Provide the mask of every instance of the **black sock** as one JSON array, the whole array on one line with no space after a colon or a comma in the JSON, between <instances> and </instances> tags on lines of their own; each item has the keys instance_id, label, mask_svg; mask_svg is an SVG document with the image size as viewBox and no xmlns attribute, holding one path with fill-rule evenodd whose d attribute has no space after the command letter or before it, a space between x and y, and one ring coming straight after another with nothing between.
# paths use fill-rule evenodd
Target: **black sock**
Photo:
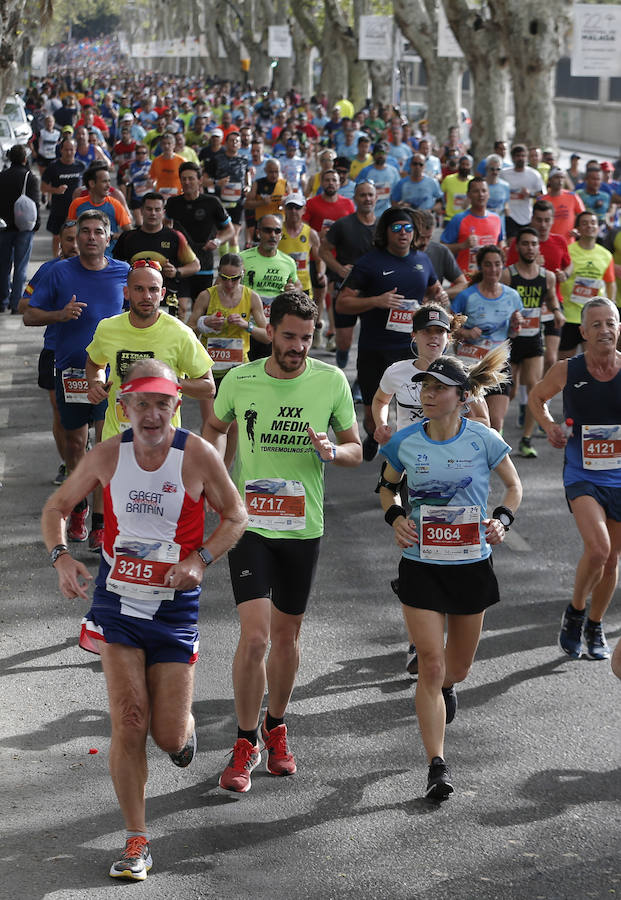
<instances>
[{"instance_id":1,"label":"black sock","mask_svg":"<svg viewBox=\"0 0 621 900\"><path fill-rule=\"evenodd\" d=\"M275 728L284 723L284 718L273 718L268 711L266 715L265 726L268 731L270 731Z\"/></svg>"},{"instance_id":2,"label":"black sock","mask_svg":"<svg viewBox=\"0 0 621 900\"><path fill-rule=\"evenodd\" d=\"M601 622L596 622L589 618L587 618L586 624L585 628L590 628L592 629L596 627L601 626Z\"/></svg>"},{"instance_id":3,"label":"black sock","mask_svg":"<svg viewBox=\"0 0 621 900\"><path fill-rule=\"evenodd\" d=\"M238 739L247 739L254 747L258 742L258 727L253 730L247 731L243 730L238 727Z\"/></svg>"},{"instance_id":4,"label":"black sock","mask_svg":"<svg viewBox=\"0 0 621 900\"><path fill-rule=\"evenodd\" d=\"M104 528L104 518L103 514L97 513L92 513L92 530Z\"/></svg>"},{"instance_id":5,"label":"black sock","mask_svg":"<svg viewBox=\"0 0 621 900\"><path fill-rule=\"evenodd\" d=\"M87 501L88 500L84 499L78 503L74 508L73 512L80 512L84 511L87 507Z\"/></svg>"},{"instance_id":6,"label":"black sock","mask_svg":"<svg viewBox=\"0 0 621 900\"><path fill-rule=\"evenodd\" d=\"M571 614L575 616L584 617L585 613L585 610L578 610L570 603L568 606L567 611Z\"/></svg>"}]
</instances>

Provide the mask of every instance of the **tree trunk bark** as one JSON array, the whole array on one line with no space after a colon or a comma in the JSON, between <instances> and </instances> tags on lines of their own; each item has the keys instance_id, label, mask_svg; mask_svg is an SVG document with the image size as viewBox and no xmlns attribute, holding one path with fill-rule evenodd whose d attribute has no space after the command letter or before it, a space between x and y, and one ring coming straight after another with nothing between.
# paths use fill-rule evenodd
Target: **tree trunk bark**
<instances>
[{"instance_id":1,"label":"tree trunk bark","mask_svg":"<svg viewBox=\"0 0 621 900\"><path fill-rule=\"evenodd\" d=\"M386 105L392 103L392 62L380 61L369 61L369 74L371 79L373 100L378 103Z\"/></svg>"},{"instance_id":2,"label":"tree trunk bark","mask_svg":"<svg viewBox=\"0 0 621 900\"><path fill-rule=\"evenodd\" d=\"M325 0L326 23L329 19L340 39L341 48L346 58L348 80L348 92L340 94L350 100L357 111L365 105L368 92L369 74L367 61L358 60L358 38L348 21L347 16L337 0ZM357 23L361 10L365 8L360 0L354 0L354 19ZM341 86L337 83L332 85L333 96L328 92L331 100L338 99L337 95Z\"/></svg>"},{"instance_id":3,"label":"tree trunk bark","mask_svg":"<svg viewBox=\"0 0 621 900\"><path fill-rule=\"evenodd\" d=\"M1 0L0 5L0 111L4 108L5 101L14 90L17 73L17 64L20 58L24 34L23 27L21 23L25 6L25 0Z\"/></svg>"},{"instance_id":4,"label":"tree trunk bark","mask_svg":"<svg viewBox=\"0 0 621 900\"><path fill-rule=\"evenodd\" d=\"M474 91L471 137L472 141L471 153L478 159L492 152L494 141L506 139L506 101L508 81L508 62L505 44L499 37L497 23L490 19L484 19L479 10L474 10L469 7L467 0L443 0L447 18L467 60Z\"/></svg>"},{"instance_id":5,"label":"tree trunk bark","mask_svg":"<svg viewBox=\"0 0 621 900\"><path fill-rule=\"evenodd\" d=\"M439 142L444 140L450 126L458 124L461 101L461 76L464 69L463 59L441 58L436 56L437 40L437 17L435 0L394 0L394 10L395 18L402 32L424 62L427 76L428 90L427 115L430 133L434 134Z\"/></svg>"},{"instance_id":6,"label":"tree trunk bark","mask_svg":"<svg viewBox=\"0 0 621 900\"><path fill-rule=\"evenodd\" d=\"M301 28L295 26L297 24L291 21L290 26L294 51L294 61L292 78L293 86L304 98L308 100L312 94L312 78L310 68L310 64L311 44Z\"/></svg>"},{"instance_id":7,"label":"tree trunk bark","mask_svg":"<svg viewBox=\"0 0 621 900\"><path fill-rule=\"evenodd\" d=\"M515 106L516 140L537 146L556 145L556 129L554 103L556 65L562 54L565 38L571 25L572 0L546 0L545 4L537 0L489 0L493 17L505 35L507 43L510 48L509 59Z\"/></svg>"},{"instance_id":8,"label":"tree trunk bark","mask_svg":"<svg viewBox=\"0 0 621 900\"><path fill-rule=\"evenodd\" d=\"M321 46L321 54L322 68L319 88L328 95L330 105L342 96L347 98L349 91L349 72L346 53L342 42L338 23L334 18L334 4L329 0L325 0L325 15Z\"/></svg>"}]
</instances>

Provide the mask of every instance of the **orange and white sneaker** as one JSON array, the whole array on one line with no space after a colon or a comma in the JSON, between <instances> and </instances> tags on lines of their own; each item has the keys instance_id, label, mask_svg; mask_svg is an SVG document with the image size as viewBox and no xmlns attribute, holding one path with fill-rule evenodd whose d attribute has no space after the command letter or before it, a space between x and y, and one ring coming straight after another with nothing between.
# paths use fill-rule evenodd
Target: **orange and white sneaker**
<instances>
[{"instance_id":1,"label":"orange and white sneaker","mask_svg":"<svg viewBox=\"0 0 621 900\"><path fill-rule=\"evenodd\" d=\"M268 731L264 720L261 727L261 734L265 747L268 752L266 766L268 771L274 775L283 776L295 774L297 768L293 754L289 751L287 743L287 726L282 724Z\"/></svg>"},{"instance_id":2,"label":"orange and white sneaker","mask_svg":"<svg viewBox=\"0 0 621 900\"><path fill-rule=\"evenodd\" d=\"M124 852L119 860L112 865L109 873L110 877L142 881L146 879L148 871L152 868L152 860L149 843L143 835L136 835L127 839Z\"/></svg>"},{"instance_id":3,"label":"orange and white sneaker","mask_svg":"<svg viewBox=\"0 0 621 900\"><path fill-rule=\"evenodd\" d=\"M251 787L251 772L260 763L261 757L258 743L254 746L247 740L243 738L238 738L233 748L228 765L223 771L219 780L219 786L225 790L240 793L247 793Z\"/></svg>"}]
</instances>

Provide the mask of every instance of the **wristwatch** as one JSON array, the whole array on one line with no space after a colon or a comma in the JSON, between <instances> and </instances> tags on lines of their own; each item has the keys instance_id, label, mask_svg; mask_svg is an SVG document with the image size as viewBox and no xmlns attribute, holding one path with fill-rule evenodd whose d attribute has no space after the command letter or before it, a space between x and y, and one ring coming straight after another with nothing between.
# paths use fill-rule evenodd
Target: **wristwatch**
<instances>
[{"instance_id":1,"label":"wristwatch","mask_svg":"<svg viewBox=\"0 0 621 900\"><path fill-rule=\"evenodd\" d=\"M510 527L513 523L515 518L512 511L508 507L502 506L497 506L492 513L492 517L500 521L506 531L508 531Z\"/></svg>"},{"instance_id":2,"label":"wristwatch","mask_svg":"<svg viewBox=\"0 0 621 900\"><path fill-rule=\"evenodd\" d=\"M62 555L68 552L68 547L63 544L59 544L54 547L50 552L50 558L52 566L54 566L58 558Z\"/></svg>"},{"instance_id":3,"label":"wristwatch","mask_svg":"<svg viewBox=\"0 0 621 900\"><path fill-rule=\"evenodd\" d=\"M213 562L213 557L209 551L206 547L199 547L196 551L199 556L204 564L206 568Z\"/></svg>"}]
</instances>

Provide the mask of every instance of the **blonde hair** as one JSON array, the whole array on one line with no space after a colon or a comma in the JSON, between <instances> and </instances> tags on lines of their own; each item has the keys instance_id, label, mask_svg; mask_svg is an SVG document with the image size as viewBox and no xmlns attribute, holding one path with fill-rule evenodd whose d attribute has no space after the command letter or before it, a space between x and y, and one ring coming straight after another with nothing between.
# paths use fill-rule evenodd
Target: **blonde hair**
<instances>
[{"instance_id":1,"label":"blonde hair","mask_svg":"<svg viewBox=\"0 0 621 900\"><path fill-rule=\"evenodd\" d=\"M505 341L497 347L489 351L481 361L468 370L469 389L471 396L475 399L481 399L488 390L500 387L510 381L510 372L508 366L510 347L509 341Z\"/></svg>"}]
</instances>

